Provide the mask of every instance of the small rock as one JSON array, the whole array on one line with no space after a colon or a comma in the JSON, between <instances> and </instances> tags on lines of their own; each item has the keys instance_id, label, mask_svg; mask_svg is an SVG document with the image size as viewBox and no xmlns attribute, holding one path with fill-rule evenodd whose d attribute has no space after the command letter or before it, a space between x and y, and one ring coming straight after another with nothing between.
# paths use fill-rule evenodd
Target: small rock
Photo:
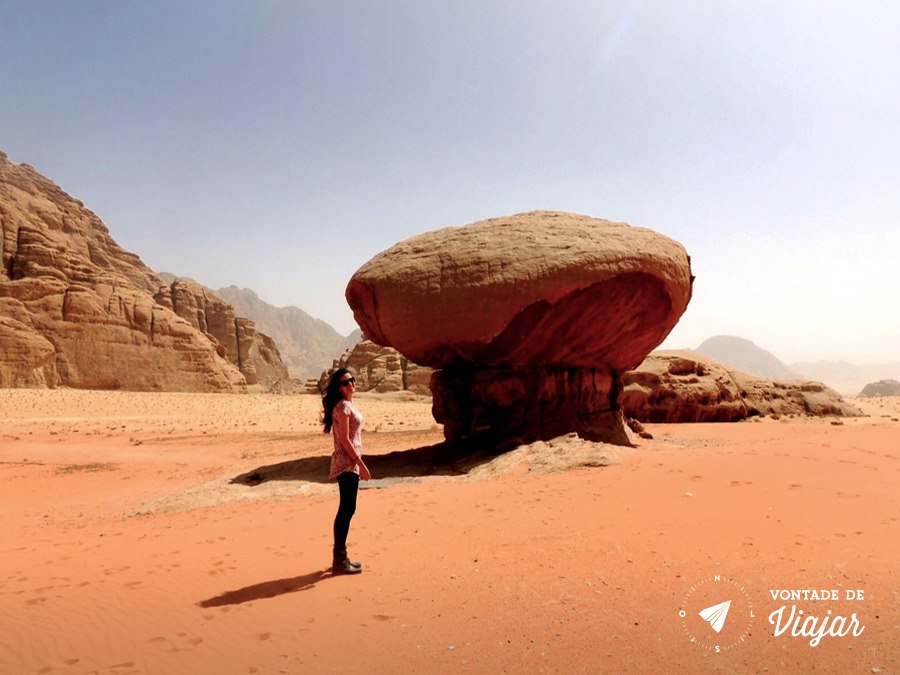
<instances>
[{"instance_id":1,"label":"small rock","mask_svg":"<svg viewBox=\"0 0 900 675\"><path fill-rule=\"evenodd\" d=\"M632 418L628 418L626 423L631 430L639 435L646 430L645 429L642 423L636 419Z\"/></svg>"}]
</instances>

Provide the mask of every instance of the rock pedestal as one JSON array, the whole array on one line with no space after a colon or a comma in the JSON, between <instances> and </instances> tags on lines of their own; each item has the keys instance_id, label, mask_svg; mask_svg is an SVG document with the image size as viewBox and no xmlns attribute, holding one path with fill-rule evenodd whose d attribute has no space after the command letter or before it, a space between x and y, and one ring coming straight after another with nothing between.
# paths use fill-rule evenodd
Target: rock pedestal
<instances>
[{"instance_id":1,"label":"rock pedestal","mask_svg":"<svg viewBox=\"0 0 900 675\"><path fill-rule=\"evenodd\" d=\"M622 445L629 443L622 424L622 415L618 405L618 380L609 369L567 368L536 366L527 368L499 367L480 368L470 365L446 367L433 373L430 386L433 394L433 414L436 420L444 425L445 438L454 441L481 440L495 445L513 441L520 444L556 437L575 430L586 440L611 442Z\"/></svg>"}]
</instances>

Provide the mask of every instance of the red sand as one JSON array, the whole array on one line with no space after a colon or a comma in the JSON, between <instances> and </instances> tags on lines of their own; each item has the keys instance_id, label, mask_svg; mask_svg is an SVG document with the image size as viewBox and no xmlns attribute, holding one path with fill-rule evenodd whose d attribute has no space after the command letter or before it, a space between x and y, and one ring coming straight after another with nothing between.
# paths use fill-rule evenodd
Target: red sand
<instances>
[{"instance_id":1,"label":"red sand","mask_svg":"<svg viewBox=\"0 0 900 675\"><path fill-rule=\"evenodd\" d=\"M900 398L862 401L872 416L835 425L828 420L788 420L699 425L650 425L655 438L627 451L599 447L619 464L585 467L567 457L565 446L540 470L527 455L514 455L482 468L479 477L414 477L362 491L350 536L351 557L363 561L365 573L351 577L330 576L330 527L336 505L335 486L288 477L253 487L228 483L242 473L297 458L329 454L330 440L318 432L314 397L131 394L62 391L0 391L0 503L4 517L0 540L0 673L611 672L898 672L900 668ZM441 439L425 401L370 396L357 401L367 418L366 453L373 455L431 445ZM813 648L808 637L774 636L769 614L793 603L807 615L857 617L862 634L824 638ZM770 590L807 589L838 591L840 600L773 601ZM729 599L733 601L723 630L715 634L696 612ZM684 623L704 644L692 643L678 613L684 605ZM848 601L845 592L859 588L865 599Z\"/></svg>"}]
</instances>

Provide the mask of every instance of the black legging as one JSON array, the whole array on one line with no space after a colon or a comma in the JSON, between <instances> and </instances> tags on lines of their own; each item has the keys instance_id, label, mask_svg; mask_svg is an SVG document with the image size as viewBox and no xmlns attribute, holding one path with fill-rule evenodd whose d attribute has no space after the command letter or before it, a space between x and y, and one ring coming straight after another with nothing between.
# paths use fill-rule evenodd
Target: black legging
<instances>
[{"instance_id":1,"label":"black legging","mask_svg":"<svg viewBox=\"0 0 900 675\"><path fill-rule=\"evenodd\" d=\"M356 508L359 480L359 475L352 472L343 472L337 478L340 495L340 504L334 522L334 546L335 552L341 552L346 550L346 543L351 520L355 512Z\"/></svg>"}]
</instances>

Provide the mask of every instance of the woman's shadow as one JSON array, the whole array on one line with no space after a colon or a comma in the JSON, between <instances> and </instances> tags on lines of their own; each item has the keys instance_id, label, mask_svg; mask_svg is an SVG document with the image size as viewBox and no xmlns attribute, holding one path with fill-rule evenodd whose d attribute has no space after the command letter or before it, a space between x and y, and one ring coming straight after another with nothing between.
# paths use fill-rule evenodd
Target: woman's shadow
<instances>
[{"instance_id":1,"label":"woman's shadow","mask_svg":"<svg viewBox=\"0 0 900 675\"><path fill-rule=\"evenodd\" d=\"M333 577L330 568L327 568L299 576L269 581L226 592L214 597L196 603L201 607L206 608L240 604L257 600L271 598L286 594L307 590L311 588L320 581Z\"/></svg>"}]
</instances>

